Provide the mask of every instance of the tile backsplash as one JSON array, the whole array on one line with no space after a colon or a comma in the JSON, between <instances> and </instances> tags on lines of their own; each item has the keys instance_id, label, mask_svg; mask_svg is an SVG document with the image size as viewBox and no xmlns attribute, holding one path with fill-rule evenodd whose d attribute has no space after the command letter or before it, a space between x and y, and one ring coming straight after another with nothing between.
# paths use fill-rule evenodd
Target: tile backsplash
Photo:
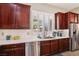
<instances>
[{"instance_id":1,"label":"tile backsplash","mask_svg":"<svg viewBox=\"0 0 79 59\"><path fill-rule=\"evenodd\" d=\"M45 35L45 37L52 37L50 38L59 37L69 37L69 30L67 29L63 29L65 30L58 30L48 31Z\"/></svg>"},{"instance_id":2,"label":"tile backsplash","mask_svg":"<svg viewBox=\"0 0 79 59\"><path fill-rule=\"evenodd\" d=\"M10 29L1 29L0 32L0 36L1 40L17 40L29 38L31 33L30 34L30 30L25 30L27 29L22 30L24 29L18 30L12 29L8 30Z\"/></svg>"},{"instance_id":3,"label":"tile backsplash","mask_svg":"<svg viewBox=\"0 0 79 59\"><path fill-rule=\"evenodd\" d=\"M20 39L25 40L31 40L29 39L33 40L31 39L37 39L38 37L39 32L37 30L37 32L32 30L22 29L17 30L13 29L8 30L10 29L1 29L0 32L0 41L3 40L22 40ZM69 30L67 29L63 29L65 30L56 30L50 31L45 33L45 37L53 38L58 37L69 37ZM43 36L43 32L41 35ZM42 39L41 37L40 39Z\"/></svg>"}]
</instances>

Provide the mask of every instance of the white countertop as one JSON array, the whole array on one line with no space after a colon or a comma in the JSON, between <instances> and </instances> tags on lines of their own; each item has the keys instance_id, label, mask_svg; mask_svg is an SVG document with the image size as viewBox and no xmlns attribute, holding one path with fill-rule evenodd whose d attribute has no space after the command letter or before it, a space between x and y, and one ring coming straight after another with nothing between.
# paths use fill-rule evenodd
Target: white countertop
<instances>
[{"instance_id":1,"label":"white countertop","mask_svg":"<svg viewBox=\"0 0 79 59\"><path fill-rule=\"evenodd\" d=\"M57 38L53 38L43 39L28 39L30 38L26 39L16 40L8 40L0 41L0 45L4 45L13 44L22 43L35 42L41 41L54 40L66 38L70 38L68 37L55 37Z\"/></svg>"}]
</instances>

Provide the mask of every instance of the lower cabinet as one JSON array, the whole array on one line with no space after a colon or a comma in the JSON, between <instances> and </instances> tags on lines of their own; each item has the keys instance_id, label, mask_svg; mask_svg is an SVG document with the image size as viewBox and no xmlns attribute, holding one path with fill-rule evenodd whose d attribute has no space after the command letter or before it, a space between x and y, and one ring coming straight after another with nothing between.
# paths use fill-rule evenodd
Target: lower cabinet
<instances>
[{"instance_id":1,"label":"lower cabinet","mask_svg":"<svg viewBox=\"0 0 79 59\"><path fill-rule=\"evenodd\" d=\"M40 42L40 54L41 56L45 56L50 55L50 47L51 49L50 45L50 41L44 41Z\"/></svg>"},{"instance_id":2,"label":"lower cabinet","mask_svg":"<svg viewBox=\"0 0 79 59\"><path fill-rule=\"evenodd\" d=\"M58 48L58 52L62 52L63 51L64 43L64 39L60 39L59 41L58 39L58 44L59 44Z\"/></svg>"},{"instance_id":3,"label":"lower cabinet","mask_svg":"<svg viewBox=\"0 0 79 59\"><path fill-rule=\"evenodd\" d=\"M42 56L46 56L51 55L65 51L69 50L69 39L67 38L65 39L58 39L54 40L42 41L40 43L40 55ZM9 45L4 45L0 46L0 56L25 56L25 44L23 43L19 44L15 44Z\"/></svg>"},{"instance_id":4,"label":"lower cabinet","mask_svg":"<svg viewBox=\"0 0 79 59\"><path fill-rule=\"evenodd\" d=\"M63 39L61 39L48 41L44 41L40 42L40 55L43 56L51 55L62 52L70 50L69 49L69 39L67 38Z\"/></svg>"},{"instance_id":5,"label":"lower cabinet","mask_svg":"<svg viewBox=\"0 0 79 59\"><path fill-rule=\"evenodd\" d=\"M63 39L63 51L65 51L69 50L69 39Z\"/></svg>"},{"instance_id":6,"label":"lower cabinet","mask_svg":"<svg viewBox=\"0 0 79 59\"><path fill-rule=\"evenodd\" d=\"M69 39L61 39L59 40L59 44L58 48L59 52L65 51L69 50Z\"/></svg>"},{"instance_id":7,"label":"lower cabinet","mask_svg":"<svg viewBox=\"0 0 79 59\"><path fill-rule=\"evenodd\" d=\"M0 56L25 56L25 44L23 43L21 44L16 44L8 45L0 46Z\"/></svg>"},{"instance_id":8,"label":"lower cabinet","mask_svg":"<svg viewBox=\"0 0 79 59\"><path fill-rule=\"evenodd\" d=\"M51 54L50 52L51 55L57 53L58 51L58 40L52 40L51 43L51 50L50 48Z\"/></svg>"}]
</instances>

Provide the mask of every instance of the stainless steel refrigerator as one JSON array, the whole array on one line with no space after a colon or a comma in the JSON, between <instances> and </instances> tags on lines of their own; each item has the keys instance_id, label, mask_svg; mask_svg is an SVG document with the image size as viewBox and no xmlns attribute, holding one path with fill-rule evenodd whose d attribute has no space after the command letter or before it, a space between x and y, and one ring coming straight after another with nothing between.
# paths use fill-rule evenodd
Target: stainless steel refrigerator
<instances>
[{"instance_id":1,"label":"stainless steel refrigerator","mask_svg":"<svg viewBox=\"0 0 79 59\"><path fill-rule=\"evenodd\" d=\"M70 37L70 50L78 50L79 48L79 23L70 23L69 29Z\"/></svg>"}]
</instances>

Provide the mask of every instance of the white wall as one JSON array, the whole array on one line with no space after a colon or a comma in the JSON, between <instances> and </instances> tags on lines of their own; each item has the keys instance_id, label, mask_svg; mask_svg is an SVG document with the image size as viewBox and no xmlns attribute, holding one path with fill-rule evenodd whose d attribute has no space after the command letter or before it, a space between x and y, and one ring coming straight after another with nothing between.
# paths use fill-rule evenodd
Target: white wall
<instances>
[{"instance_id":1,"label":"white wall","mask_svg":"<svg viewBox=\"0 0 79 59\"><path fill-rule=\"evenodd\" d=\"M65 12L65 10L64 9L60 9L54 6L50 5L46 3L22 3L24 4L28 5L26 4L31 5L31 9L40 11L53 13L60 12Z\"/></svg>"},{"instance_id":2,"label":"white wall","mask_svg":"<svg viewBox=\"0 0 79 59\"><path fill-rule=\"evenodd\" d=\"M71 12L78 13L79 15L79 6L78 8L72 9Z\"/></svg>"},{"instance_id":3,"label":"white wall","mask_svg":"<svg viewBox=\"0 0 79 59\"><path fill-rule=\"evenodd\" d=\"M47 12L53 13L60 12L62 12L60 11L64 12L64 10L57 8L54 6L48 5L44 3L33 3L31 4L30 4L33 10L37 10Z\"/></svg>"}]
</instances>

